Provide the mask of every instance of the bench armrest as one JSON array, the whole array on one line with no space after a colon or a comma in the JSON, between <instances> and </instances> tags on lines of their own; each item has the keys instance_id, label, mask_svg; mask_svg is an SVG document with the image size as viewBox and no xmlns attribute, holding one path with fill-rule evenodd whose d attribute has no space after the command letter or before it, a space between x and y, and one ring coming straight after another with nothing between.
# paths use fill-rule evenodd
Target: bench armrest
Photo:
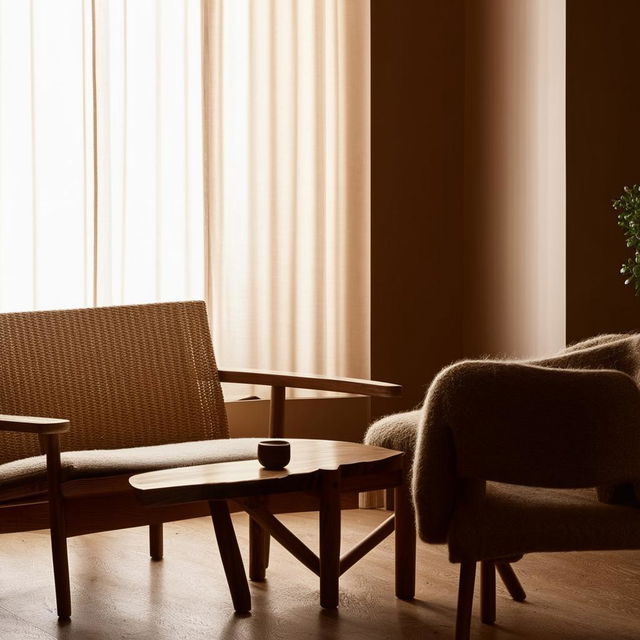
<instances>
[{"instance_id":1,"label":"bench armrest","mask_svg":"<svg viewBox=\"0 0 640 640\"><path fill-rule=\"evenodd\" d=\"M281 387L297 388L357 394L369 396L390 397L400 397L402 389L400 385L377 381L349 378L341 378L282 372L245 369L219 369L220 382L254 384Z\"/></svg>"},{"instance_id":2,"label":"bench armrest","mask_svg":"<svg viewBox=\"0 0 640 640\"><path fill-rule=\"evenodd\" d=\"M0 414L0 431L31 433L42 435L58 434L67 432L70 428L70 421L63 419L38 417L6 415Z\"/></svg>"}]
</instances>

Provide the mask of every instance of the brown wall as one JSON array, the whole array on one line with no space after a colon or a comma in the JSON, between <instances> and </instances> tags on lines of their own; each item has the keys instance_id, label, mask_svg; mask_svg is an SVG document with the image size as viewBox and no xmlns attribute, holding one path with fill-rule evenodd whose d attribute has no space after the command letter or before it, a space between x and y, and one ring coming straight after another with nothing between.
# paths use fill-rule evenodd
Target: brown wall
<instances>
[{"instance_id":1,"label":"brown wall","mask_svg":"<svg viewBox=\"0 0 640 640\"><path fill-rule=\"evenodd\" d=\"M426 386L441 367L461 356L461 241L463 189L464 4L463 0L371 0L372 140L372 378L403 383L405 396L399 401L373 401L373 416L413 407L422 400Z\"/></svg>"},{"instance_id":2,"label":"brown wall","mask_svg":"<svg viewBox=\"0 0 640 640\"><path fill-rule=\"evenodd\" d=\"M545 174L550 165L535 149L543 135L559 141L557 157L563 157L564 123L556 114L535 133L535 116L524 122L528 101L544 110L552 97L547 94L551 74L565 87L558 65L565 64L561 3L553 1L372 0L372 376L403 383L406 396L396 403L374 402L373 416L417 405L433 375L448 362L461 357L477 357L483 354L531 355L561 346L566 321L566 340L570 342L602 332L640 331L640 300L622 280L618 269L629 254L610 204L625 185L640 182L640 85L638 80L640 5L639 0L566 0L566 260L563 203L559 199L552 211L541 196L558 187L553 175L565 177L561 163ZM537 245L515 239L528 237L531 220L541 220ZM545 31L560 24L562 33L555 33L556 50L551 60ZM537 158L540 180L533 192L529 158ZM538 44L530 42L533 23L540 29ZM509 194L521 184L521 203ZM566 293L562 290L566 261Z\"/></svg>"},{"instance_id":3,"label":"brown wall","mask_svg":"<svg viewBox=\"0 0 640 640\"><path fill-rule=\"evenodd\" d=\"M640 21L640 1L631 0L567 0L567 340L572 342L601 332L640 331L640 299L634 296L631 287L624 286L619 267L630 254L626 248L610 204L626 184L640 183L640 84L638 77L640 62L640 39L637 34Z\"/></svg>"},{"instance_id":4,"label":"brown wall","mask_svg":"<svg viewBox=\"0 0 640 640\"><path fill-rule=\"evenodd\" d=\"M565 345L564 133L565 7L555 0L371 0L372 141L372 377L403 383L404 398L396 403L373 402L373 415L414 406L422 400L426 386L440 369L455 359L488 355L524 357L543 355Z\"/></svg>"}]
</instances>

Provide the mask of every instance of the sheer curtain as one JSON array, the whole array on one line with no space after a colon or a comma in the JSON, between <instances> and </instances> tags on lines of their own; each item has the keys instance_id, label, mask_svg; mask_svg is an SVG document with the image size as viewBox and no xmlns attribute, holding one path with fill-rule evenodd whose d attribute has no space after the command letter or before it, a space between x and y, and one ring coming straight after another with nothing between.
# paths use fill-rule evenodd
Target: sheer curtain
<instances>
[{"instance_id":1,"label":"sheer curtain","mask_svg":"<svg viewBox=\"0 0 640 640\"><path fill-rule=\"evenodd\" d=\"M220 360L227 366L249 366L369 377L369 142L369 0L204 0L203 7L204 32L203 61L205 128L206 291L216 333L224 338L217 347Z\"/></svg>"},{"instance_id":2,"label":"sheer curtain","mask_svg":"<svg viewBox=\"0 0 640 640\"><path fill-rule=\"evenodd\" d=\"M204 297L201 56L200 51L201 17L199 0L135 0L92 0L26 1L0 0L0 311L90 306Z\"/></svg>"},{"instance_id":3,"label":"sheer curtain","mask_svg":"<svg viewBox=\"0 0 640 640\"><path fill-rule=\"evenodd\" d=\"M369 372L369 0L24 0L0 0L0 311L90 306L207 297L219 360L227 366L251 366L367 376Z\"/></svg>"},{"instance_id":4,"label":"sheer curtain","mask_svg":"<svg viewBox=\"0 0 640 640\"><path fill-rule=\"evenodd\" d=\"M87 4L70 0L48 2L0 0L0 311L86 306L92 303L92 270L93 250L90 160L90 106L87 102L86 88L91 66L90 15Z\"/></svg>"},{"instance_id":5,"label":"sheer curtain","mask_svg":"<svg viewBox=\"0 0 640 640\"><path fill-rule=\"evenodd\" d=\"M199 0L95 0L95 86L97 207L96 258L96 302L100 305L202 298L204 277L203 246L202 109L200 42L201 38L200 5Z\"/></svg>"}]
</instances>

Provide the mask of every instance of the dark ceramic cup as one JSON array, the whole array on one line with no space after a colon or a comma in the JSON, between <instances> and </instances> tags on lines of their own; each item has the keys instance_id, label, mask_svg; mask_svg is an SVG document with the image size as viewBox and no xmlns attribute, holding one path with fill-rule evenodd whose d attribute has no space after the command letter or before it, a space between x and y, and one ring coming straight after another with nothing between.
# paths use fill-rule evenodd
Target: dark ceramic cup
<instances>
[{"instance_id":1,"label":"dark ceramic cup","mask_svg":"<svg viewBox=\"0 0 640 640\"><path fill-rule=\"evenodd\" d=\"M269 470L276 470L283 469L290 462L290 442L283 440L266 440L258 443L258 460L263 467Z\"/></svg>"}]
</instances>

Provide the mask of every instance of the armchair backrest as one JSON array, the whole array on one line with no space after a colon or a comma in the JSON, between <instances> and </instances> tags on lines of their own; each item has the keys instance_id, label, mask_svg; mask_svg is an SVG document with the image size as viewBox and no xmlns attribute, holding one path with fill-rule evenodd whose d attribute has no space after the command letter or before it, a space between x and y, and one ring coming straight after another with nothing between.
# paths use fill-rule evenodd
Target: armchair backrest
<instances>
[{"instance_id":1,"label":"armchair backrest","mask_svg":"<svg viewBox=\"0 0 640 640\"><path fill-rule=\"evenodd\" d=\"M615 370L552 369L520 363L494 362L466 363L457 373L449 391L450 409L448 419L455 447L457 477L539 487L562 488L594 487L637 479L640 471L640 393L634 381L625 373Z\"/></svg>"},{"instance_id":2,"label":"armchair backrest","mask_svg":"<svg viewBox=\"0 0 640 640\"><path fill-rule=\"evenodd\" d=\"M604 334L569 346L558 353L546 358L526 361L529 364L552 368L581 369L609 369L624 372L635 380L636 384L640 384L640 334Z\"/></svg>"},{"instance_id":3,"label":"armchair backrest","mask_svg":"<svg viewBox=\"0 0 640 640\"><path fill-rule=\"evenodd\" d=\"M67 310L0 314L0 413L64 418L71 420L71 430L61 440L63 450L109 449L229 437L228 426L208 325L205 304L201 302L179 302ZM38 441L22 434L0 433L0 463L41 453Z\"/></svg>"}]
</instances>

